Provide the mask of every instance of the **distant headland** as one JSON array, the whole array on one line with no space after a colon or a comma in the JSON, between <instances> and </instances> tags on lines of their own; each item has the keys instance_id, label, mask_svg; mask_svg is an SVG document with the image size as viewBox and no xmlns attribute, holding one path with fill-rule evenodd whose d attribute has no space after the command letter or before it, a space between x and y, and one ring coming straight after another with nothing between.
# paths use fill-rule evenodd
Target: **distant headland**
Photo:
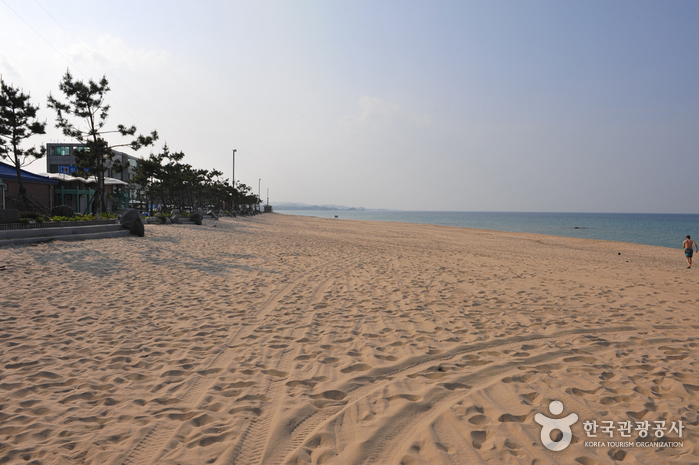
<instances>
[{"instance_id":1,"label":"distant headland","mask_svg":"<svg viewBox=\"0 0 699 465\"><path fill-rule=\"evenodd\" d=\"M350 207L338 205L311 205L303 203L293 202L280 202L274 204L274 210L295 210L324 211L368 211L370 210L363 207Z\"/></svg>"}]
</instances>

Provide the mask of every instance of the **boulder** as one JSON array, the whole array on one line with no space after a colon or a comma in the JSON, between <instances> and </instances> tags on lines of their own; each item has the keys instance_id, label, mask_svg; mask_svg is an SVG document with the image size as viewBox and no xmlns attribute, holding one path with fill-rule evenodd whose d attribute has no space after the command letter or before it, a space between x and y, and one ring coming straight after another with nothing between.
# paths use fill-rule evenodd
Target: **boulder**
<instances>
[{"instance_id":1,"label":"boulder","mask_svg":"<svg viewBox=\"0 0 699 465\"><path fill-rule=\"evenodd\" d=\"M13 209L0 209L0 224L15 223L19 222L20 214L19 210Z\"/></svg>"},{"instance_id":2,"label":"boulder","mask_svg":"<svg viewBox=\"0 0 699 465\"><path fill-rule=\"evenodd\" d=\"M179 209L173 209L171 212L171 214L172 216L177 215L181 212L180 211Z\"/></svg>"},{"instance_id":3,"label":"boulder","mask_svg":"<svg viewBox=\"0 0 699 465\"><path fill-rule=\"evenodd\" d=\"M179 222L179 210L178 213L173 213L170 218L172 224L178 224Z\"/></svg>"},{"instance_id":4,"label":"boulder","mask_svg":"<svg viewBox=\"0 0 699 465\"><path fill-rule=\"evenodd\" d=\"M189 219L197 225L202 225L202 219L203 219L202 215L199 211L195 211L190 214Z\"/></svg>"},{"instance_id":5,"label":"boulder","mask_svg":"<svg viewBox=\"0 0 699 465\"><path fill-rule=\"evenodd\" d=\"M129 230L133 234L139 237L144 237L145 233L145 229L140 215L138 211L134 209L129 209L122 214L121 220L121 224L124 228Z\"/></svg>"},{"instance_id":6,"label":"boulder","mask_svg":"<svg viewBox=\"0 0 699 465\"><path fill-rule=\"evenodd\" d=\"M66 205L60 205L62 206L57 206L52 209L51 211L51 215L54 216L60 216L71 217L75 215L74 209L70 206Z\"/></svg>"},{"instance_id":7,"label":"boulder","mask_svg":"<svg viewBox=\"0 0 699 465\"><path fill-rule=\"evenodd\" d=\"M211 210L210 209L207 213L207 215L208 215L215 220L218 220L218 216Z\"/></svg>"}]
</instances>

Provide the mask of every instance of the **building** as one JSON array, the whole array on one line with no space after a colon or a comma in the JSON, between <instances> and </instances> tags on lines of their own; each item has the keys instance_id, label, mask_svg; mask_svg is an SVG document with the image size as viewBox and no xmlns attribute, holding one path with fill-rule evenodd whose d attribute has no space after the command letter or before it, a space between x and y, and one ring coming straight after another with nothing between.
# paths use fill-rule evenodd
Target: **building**
<instances>
[{"instance_id":1,"label":"building","mask_svg":"<svg viewBox=\"0 0 699 465\"><path fill-rule=\"evenodd\" d=\"M46 161L48 173L56 173L74 175L77 171L77 166L75 160L75 155L80 151L88 149L84 144L76 143L46 143L47 154ZM129 165L125 171L121 173L117 173L112 170L109 160L107 162L105 176L123 181L128 183L132 181L136 173L137 162L140 158L118 151L112 150L114 160L119 160L124 166L128 162Z\"/></svg>"},{"instance_id":2,"label":"building","mask_svg":"<svg viewBox=\"0 0 699 465\"><path fill-rule=\"evenodd\" d=\"M115 172L111 166L111 161L107 159L105 177L119 180L128 183L128 186L114 185L109 189L105 183L105 189L107 197L108 208L112 209L111 205L114 205L115 209L127 208L137 196L138 186L133 184L133 180L136 174L137 163L140 158L121 152L112 150L114 160L118 160L123 166L128 163L128 167L121 173ZM48 174L62 174L73 176L77 173L77 168L75 156L79 151L88 149L84 144L76 143L46 143L46 165ZM77 194L77 190L91 190L87 186L75 184L70 186L70 190L75 190L77 206L81 206L79 198L83 193ZM70 205L73 201L71 196Z\"/></svg>"},{"instance_id":3,"label":"building","mask_svg":"<svg viewBox=\"0 0 699 465\"><path fill-rule=\"evenodd\" d=\"M20 170L24 187L25 187L27 195L36 209L40 206L48 213L54 205L53 200L53 190L58 181L23 170ZM16 201L19 189L15 167L6 163L0 162L0 208L17 209Z\"/></svg>"},{"instance_id":4,"label":"building","mask_svg":"<svg viewBox=\"0 0 699 465\"><path fill-rule=\"evenodd\" d=\"M72 207L75 212L80 213L88 213L95 190L97 180L93 175L88 178L74 177L66 174L58 173L49 173L45 175L51 179L55 180L59 183L54 189L54 205L66 205ZM108 211L119 211L129 207L129 199L128 192L124 189L129 185L125 182L114 178L105 177L104 181L104 185Z\"/></svg>"}]
</instances>

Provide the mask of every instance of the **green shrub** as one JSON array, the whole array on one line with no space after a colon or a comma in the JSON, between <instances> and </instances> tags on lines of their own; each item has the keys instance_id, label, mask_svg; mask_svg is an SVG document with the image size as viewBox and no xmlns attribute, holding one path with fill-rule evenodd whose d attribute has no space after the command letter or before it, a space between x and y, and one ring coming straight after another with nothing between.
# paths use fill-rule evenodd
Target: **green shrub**
<instances>
[{"instance_id":1,"label":"green shrub","mask_svg":"<svg viewBox=\"0 0 699 465\"><path fill-rule=\"evenodd\" d=\"M30 218L20 218L18 222L24 225L31 223L30 222Z\"/></svg>"}]
</instances>

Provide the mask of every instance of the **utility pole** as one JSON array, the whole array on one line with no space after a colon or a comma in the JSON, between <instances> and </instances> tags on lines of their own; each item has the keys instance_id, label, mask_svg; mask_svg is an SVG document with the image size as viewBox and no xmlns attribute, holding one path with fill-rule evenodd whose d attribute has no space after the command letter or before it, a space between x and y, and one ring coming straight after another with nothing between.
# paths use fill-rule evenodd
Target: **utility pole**
<instances>
[{"instance_id":1,"label":"utility pole","mask_svg":"<svg viewBox=\"0 0 699 465\"><path fill-rule=\"evenodd\" d=\"M269 188L267 188L267 206L269 206Z\"/></svg>"}]
</instances>

